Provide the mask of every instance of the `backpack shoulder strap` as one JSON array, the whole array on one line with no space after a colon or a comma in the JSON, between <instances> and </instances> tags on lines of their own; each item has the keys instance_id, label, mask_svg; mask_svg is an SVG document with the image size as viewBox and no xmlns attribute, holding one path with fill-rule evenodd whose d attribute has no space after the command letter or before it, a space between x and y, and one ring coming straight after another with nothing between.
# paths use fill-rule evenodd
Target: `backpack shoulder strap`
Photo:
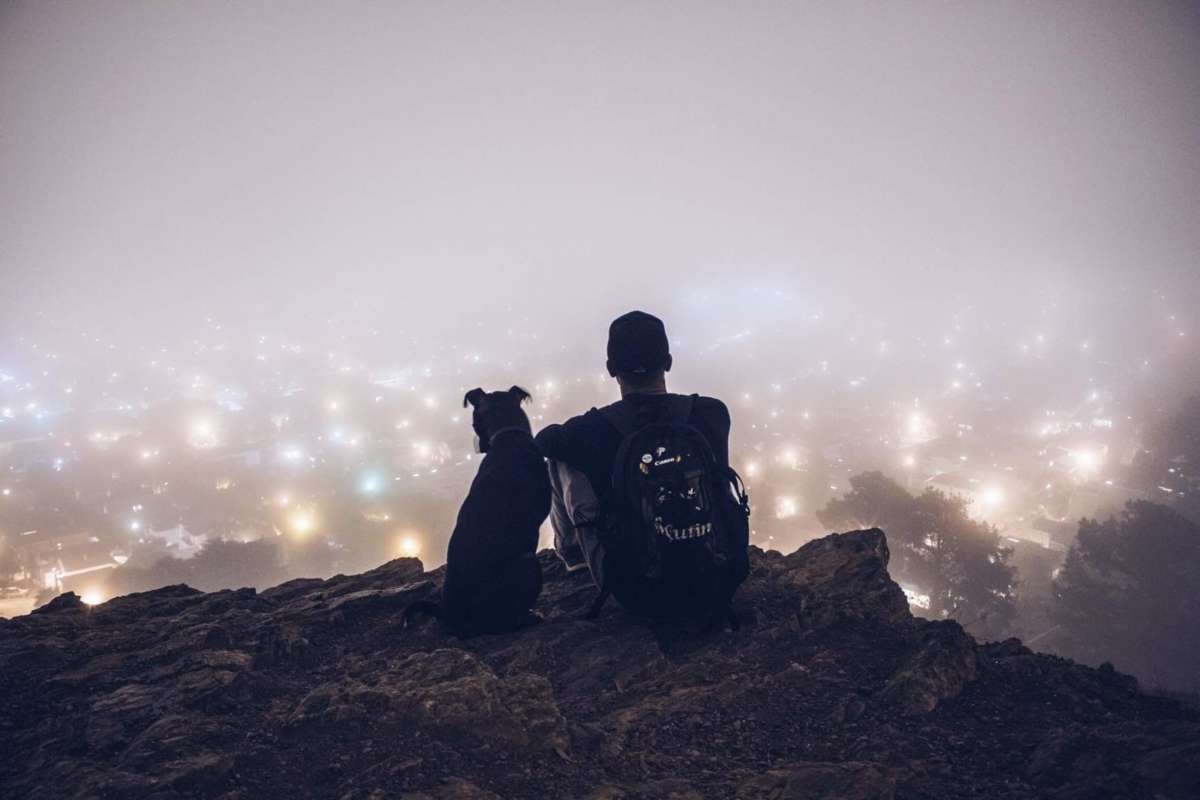
<instances>
[{"instance_id":1,"label":"backpack shoulder strap","mask_svg":"<svg viewBox=\"0 0 1200 800\"><path fill-rule=\"evenodd\" d=\"M623 438L628 436L635 430L635 423L633 411L626 402L617 402L599 409L599 413L614 427Z\"/></svg>"},{"instance_id":2,"label":"backpack shoulder strap","mask_svg":"<svg viewBox=\"0 0 1200 800\"><path fill-rule=\"evenodd\" d=\"M691 417L695 401L698 397L697 393L692 395L678 395L673 398L675 407L672 410L671 416L674 421L680 424L687 424Z\"/></svg>"}]
</instances>

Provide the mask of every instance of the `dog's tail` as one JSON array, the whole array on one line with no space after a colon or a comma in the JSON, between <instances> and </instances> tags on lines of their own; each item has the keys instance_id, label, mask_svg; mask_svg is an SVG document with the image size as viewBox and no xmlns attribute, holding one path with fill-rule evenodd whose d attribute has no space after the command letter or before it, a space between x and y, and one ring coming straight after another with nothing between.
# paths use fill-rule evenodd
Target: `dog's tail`
<instances>
[{"instance_id":1,"label":"dog's tail","mask_svg":"<svg viewBox=\"0 0 1200 800\"><path fill-rule=\"evenodd\" d=\"M444 611L441 605L434 601L419 601L409 605L403 613L403 627L408 628L417 614L425 614L441 620L444 615Z\"/></svg>"}]
</instances>

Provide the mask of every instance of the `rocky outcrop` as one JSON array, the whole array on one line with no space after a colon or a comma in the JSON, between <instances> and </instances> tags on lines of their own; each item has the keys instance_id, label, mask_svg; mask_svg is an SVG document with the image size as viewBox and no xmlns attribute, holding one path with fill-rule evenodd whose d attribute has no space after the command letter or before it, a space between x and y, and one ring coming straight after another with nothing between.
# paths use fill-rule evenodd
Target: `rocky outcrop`
<instances>
[{"instance_id":1,"label":"rocky outcrop","mask_svg":"<svg viewBox=\"0 0 1200 800\"><path fill-rule=\"evenodd\" d=\"M244 590L205 594L180 585L124 597L90 608L65 595L31 616L0 622L0 791L4 798L343 798L357 800L388 798L670 798L1189 797L1200 783L1200 717L1172 702L1140 694L1131 678L1031 652L1015 641L978 645L954 622L913 619L901 591L887 575L887 541L879 530L829 535L789 555L754 551L751 576L738 596L739 630L699 630L644 623L611 606L597 622L582 619L594 592L586 575L568 575L550 554L544 554L543 623L515 633L461 641L443 634L434 620L404 628L402 608L435 595L441 572L425 573L415 559L393 561L363 575L292 581L260 593Z\"/></svg>"}]
</instances>

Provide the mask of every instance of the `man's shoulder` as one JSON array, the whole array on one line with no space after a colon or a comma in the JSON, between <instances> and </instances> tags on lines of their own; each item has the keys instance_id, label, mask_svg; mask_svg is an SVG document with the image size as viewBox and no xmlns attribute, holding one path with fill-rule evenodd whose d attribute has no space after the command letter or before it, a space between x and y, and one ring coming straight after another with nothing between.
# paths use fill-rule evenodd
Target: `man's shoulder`
<instances>
[{"instance_id":1,"label":"man's shoulder","mask_svg":"<svg viewBox=\"0 0 1200 800\"><path fill-rule=\"evenodd\" d=\"M721 400L717 398L698 394L694 396L694 407L700 409L720 411L728 415L728 409L725 403Z\"/></svg>"},{"instance_id":2,"label":"man's shoulder","mask_svg":"<svg viewBox=\"0 0 1200 800\"><path fill-rule=\"evenodd\" d=\"M724 402L714 397L697 394L686 395L675 393L668 393L664 395L648 395L640 402L660 402L664 401L674 404L689 400L691 404L690 416L717 421L723 420L728 422L729 416L728 408ZM601 409L592 409L589 414L595 413L597 419L603 419L606 415L619 414L629 403L629 399L622 399Z\"/></svg>"},{"instance_id":3,"label":"man's shoulder","mask_svg":"<svg viewBox=\"0 0 1200 800\"><path fill-rule=\"evenodd\" d=\"M566 459L578 451L580 447L606 433L609 426L599 409L593 408L582 414L571 417L561 423L549 425L541 430L535 437L535 444L545 458Z\"/></svg>"},{"instance_id":4,"label":"man's shoulder","mask_svg":"<svg viewBox=\"0 0 1200 800\"><path fill-rule=\"evenodd\" d=\"M593 407L583 413L569 418L562 423L563 426L572 430L584 430L599 426L606 424L605 417L605 411L612 408L617 404L611 404L602 408Z\"/></svg>"},{"instance_id":5,"label":"man's shoulder","mask_svg":"<svg viewBox=\"0 0 1200 800\"><path fill-rule=\"evenodd\" d=\"M717 398L703 395L693 395L693 415L727 426L730 419L728 408L724 402Z\"/></svg>"}]
</instances>

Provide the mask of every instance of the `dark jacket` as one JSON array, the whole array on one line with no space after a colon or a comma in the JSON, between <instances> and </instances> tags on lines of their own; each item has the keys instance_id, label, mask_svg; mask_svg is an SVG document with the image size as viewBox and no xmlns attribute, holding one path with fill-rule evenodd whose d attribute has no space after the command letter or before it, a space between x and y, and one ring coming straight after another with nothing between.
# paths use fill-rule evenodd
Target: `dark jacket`
<instances>
[{"instance_id":1,"label":"dark jacket","mask_svg":"<svg viewBox=\"0 0 1200 800\"><path fill-rule=\"evenodd\" d=\"M599 501L605 503L611 490L614 462L623 437L600 409L592 408L586 413L542 429L535 438L537 449L547 458L565 462L584 473L590 481ZM695 396L687 422L698 430L707 440L719 465L728 466L728 442L730 427L730 415L724 403L712 397ZM664 394L632 394L604 409L630 415L637 426L668 418L685 396L668 393Z\"/></svg>"}]
</instances>

